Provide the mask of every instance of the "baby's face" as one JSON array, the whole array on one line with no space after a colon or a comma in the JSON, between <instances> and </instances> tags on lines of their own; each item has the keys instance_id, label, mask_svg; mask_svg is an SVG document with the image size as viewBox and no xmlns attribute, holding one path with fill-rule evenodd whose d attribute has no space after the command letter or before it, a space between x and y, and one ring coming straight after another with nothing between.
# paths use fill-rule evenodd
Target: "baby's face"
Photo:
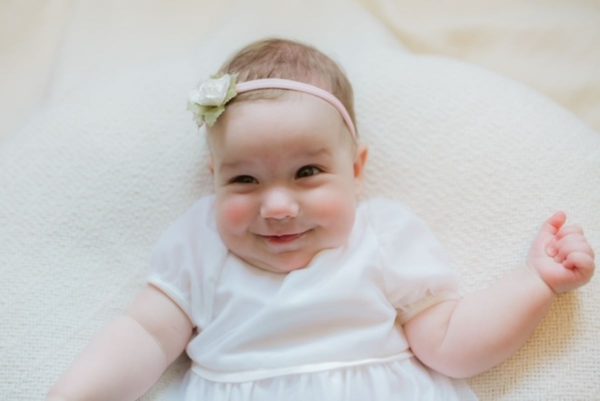
<instances>
[{"instance_id":1,"label":"baby's face","mask_svg":"<svg viewBox=\"0 0 600 401\"><path fill-rule=\"evenodd\" d=\"M322 250L338 247L346 241L352 228L355 216L357 189L366 159L366 149L355 151L350 136L337 110L326 102L311 95L293 92L277 100L252 100L232 104L209 133L216 200L218 230L224 242L231 252L254 266L276 272L287 272L307 266L314 256Z\"/></svg>"}]
</instances>

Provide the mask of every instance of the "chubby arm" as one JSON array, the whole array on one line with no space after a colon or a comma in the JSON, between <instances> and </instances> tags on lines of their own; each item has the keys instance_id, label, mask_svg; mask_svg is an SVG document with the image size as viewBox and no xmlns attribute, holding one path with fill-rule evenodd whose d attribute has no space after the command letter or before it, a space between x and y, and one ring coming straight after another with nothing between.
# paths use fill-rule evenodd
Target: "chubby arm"
<instances>
[{"instance_id":1,"label":"chubby arm","mask_svg":"<svg viewBox=\"0 0 600 401\"><path fill-rule=\"evenodd\" d=\"M563 226L567 217L560 211L545 222L533 243L528 258L529 267L513 272L487 289L470 294L460 300L444 302L425 310L406 323L404 327L409 344L417 357L431 368L451 377L470 377L493 367L514 354L527 340L544 317L557 294L577 288L590 280L594 270L594 254L578 226Z\"/></svg>"},{"instance_id":2,"label":"chubby arm","mask_svg":"<svg viewBox=\"0 0 600 401\"><path fill-rule=\"evenodd\" d=\"M124 315L117 318L97 334L91 342L52 388L47 397L47 401L106 400L135 400L144 393L155 383L165 370L183 351L192 334L192 324L185 313L169 298L155 287L147 286L134 300Z\"/></svg>"}]
</instances>

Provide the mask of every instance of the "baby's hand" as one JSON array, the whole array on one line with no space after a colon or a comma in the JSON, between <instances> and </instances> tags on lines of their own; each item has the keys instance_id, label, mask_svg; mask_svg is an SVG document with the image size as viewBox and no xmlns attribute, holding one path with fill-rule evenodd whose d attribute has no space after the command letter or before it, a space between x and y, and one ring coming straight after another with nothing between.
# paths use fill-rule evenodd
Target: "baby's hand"
<instances>
[{"instance_id":1,"label":"baby's hand","mask_svg":"<svg viewBox=\"0 0 600 401\"><path fill-rule=\"evenodd\" d=\"M576 225L564 225L567 216L562 212L557 212L544 223L533 243L528 256L528 263L530 267L534 268L549 287L556 293L563 293L577 288L587 283L593 275L595 267L593 250L586 239L581 228Z\"/></svg>"}]
</instances>

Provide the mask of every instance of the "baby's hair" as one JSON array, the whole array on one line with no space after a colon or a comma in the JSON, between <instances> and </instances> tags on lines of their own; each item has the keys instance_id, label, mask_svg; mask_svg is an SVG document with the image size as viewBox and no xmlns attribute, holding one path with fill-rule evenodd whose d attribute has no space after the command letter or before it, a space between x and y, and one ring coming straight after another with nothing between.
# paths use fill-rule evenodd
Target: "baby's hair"
<instances>
[{"instance_id":1,"label":"baby's hair","mask_svg":"<svg viewBox=\"0 0 600 401\"><path fill-rule=\"evenodd\" d=\"M276 78L293 80L310 84L321 88L331 93L340 100L348 112L356 127L352 85L339 65L329 57L315 48L298 42L284 39L273 38L258 41L250 44L239 51L219 69L219 74L238 74L238 83L257 79ZM231 102L255 99L270 99L278 97L286 91L270 89L244 93L234 98Z\"/></svg>"}]
</instances>

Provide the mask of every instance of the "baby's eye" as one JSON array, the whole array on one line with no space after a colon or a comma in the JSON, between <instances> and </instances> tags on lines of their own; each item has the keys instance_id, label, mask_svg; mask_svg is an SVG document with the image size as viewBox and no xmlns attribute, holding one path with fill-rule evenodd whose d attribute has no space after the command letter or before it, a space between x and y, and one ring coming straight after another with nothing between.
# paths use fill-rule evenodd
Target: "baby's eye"
<instances>
[{"instance_id":1,"label":"baby's eye","mask_svg":"<svg viewBox=\"0 0 600 401\"><path fill-rule=\"evenodd\" d=\"M241 175L239 176L233 177L229 182L229 183L234 184L254 184L259 182L253 177L248 175Z\"/></svg>"},{"instance_id":2,"label":"baby's eye","mask_svg":"<svg viewBox=\"0 0 600 401\"><path fill-rule=\"evenodd\" d=\"M318 174L322 172L322 170L321 169L317 167L312 165L307 165L309 166L304 166L300 168L296 174L296 178L303 178L313 176Z\"/></svg>"}]
</instances>

